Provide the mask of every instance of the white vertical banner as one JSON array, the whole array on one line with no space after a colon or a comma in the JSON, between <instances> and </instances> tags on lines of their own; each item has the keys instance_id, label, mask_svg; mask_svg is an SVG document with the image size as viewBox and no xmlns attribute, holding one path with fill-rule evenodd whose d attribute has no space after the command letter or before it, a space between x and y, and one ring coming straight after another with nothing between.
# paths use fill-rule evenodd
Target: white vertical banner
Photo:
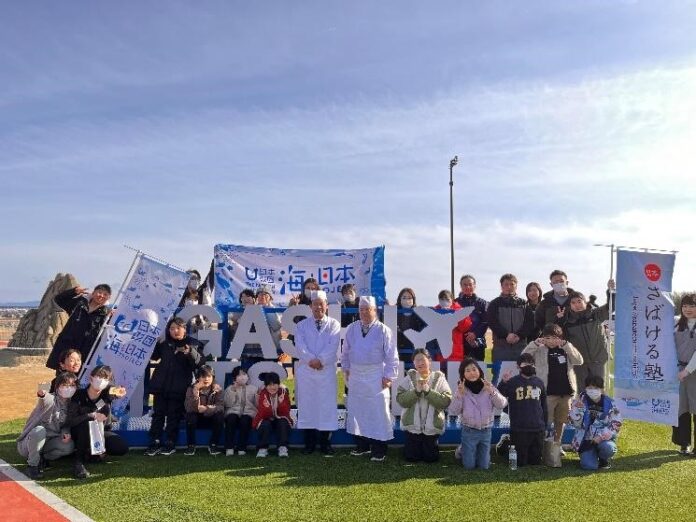
<instances>
[{"instance_id":1,"label":"white vertical banner","mask_svg":"<svg viewBox=\"0 0 696 522\"><path fill-rule=\"evenodd\" d=\"M175 312L191 277L184 271L139 253L134 267L124 282L117 305L98 344L85 368L83 382L88 380L90 370L99 365L108 365L113 369L115 383L126 388L127 394L124 398L114 401L111 412L118 416L123 414L131 395L142 381L151 354L158 339L164 332L165 325Z\"/></svg>"},{"instance_id":2,"label":"white vertical banner","mask_svg":"<svg viewBox=\"0 0 696 522\"><path fill-rule=\"evenodd\" d=\"M674 340L674 306L669 296L671 292L675 255L625 250L618 249L617 255L616 333L615 340L615 378L614 393L617 405L624 417L639 420L676 426L678 417L679 391L676 350Z\"/></svg>"}]
</instances>

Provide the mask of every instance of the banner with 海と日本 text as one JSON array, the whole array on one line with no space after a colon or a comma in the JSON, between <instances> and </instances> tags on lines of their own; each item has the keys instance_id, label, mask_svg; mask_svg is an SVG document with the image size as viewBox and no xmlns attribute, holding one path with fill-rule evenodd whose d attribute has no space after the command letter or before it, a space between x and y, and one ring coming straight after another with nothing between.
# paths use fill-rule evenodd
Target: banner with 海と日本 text
<instances>
[{"instance_id":1,"label":"banner with \u6d77\u3068\u65e5\u672c text","mask_svg":"<svg viewBox=\"0 0 696 522\"><path fill-rule=\"evenodd\" d=\"M675 256L671 254L664 254L618 249L617 254L617 275L614 394L618 408L626 418L671 425L677 425L679 396L679 382L677 376L677 362L674 338L674 306L668 294L671 290Z\"/></svg>"},{"instance_id":2,"label":"banner with \u6d77\u3068\u65e5\u672c text","mask_svg":"<svg viewBox=\"0 0 696 522\"><path fill-rule=\"evenodd\" d=\"M347 250L280 249L217 244L214 249L215 305L221 309L239 306L239 295L242 290L249 288L255 291L262 285L269 287L275 304L282 306L287 304L289 299L302 291L302 285L307 278L315 278L321 289L327 292L329 302L337 302L341 294L341 287L348 283L355 284L358 295L373 295L379 304L383 304L385 300L384 247Z\"/></svg>"},{"instance_id":3,"label":"banner with \u6d77\u3068\u65e5\u672c text","mask_svg":"<svg viewBox=\"0 0 696 522\"><path fill-rule=\"evenodd\" d=\"M91 369L99 365L109 365L113 371L115 384L126 388L127 396L113 402L112 411L117 417L124 412L131 395L142 380L149 360L158 338L163 334L166 323L172 317L178 306L190 279L190 274L139 253L134 266L124 284L114 311L92 355L85 366L83 381L87 381Z\"/></svg>"}]
</instances>

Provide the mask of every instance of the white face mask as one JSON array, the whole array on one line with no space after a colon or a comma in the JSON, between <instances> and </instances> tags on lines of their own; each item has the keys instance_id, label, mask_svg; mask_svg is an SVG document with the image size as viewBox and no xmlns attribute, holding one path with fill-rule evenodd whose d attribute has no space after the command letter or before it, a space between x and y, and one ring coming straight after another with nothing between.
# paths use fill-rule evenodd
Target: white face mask
<instances>
[{"instance_id":1,"label":"white face mask","mask_svg":"<svg viewBox=\"0 0 696 522\"><path fill-rule=\"evenodd\" d=\"M595 402L599 400L602 394L602 390L595 388L586 388L585 392L589 398Z\"/></svg>"},{"instance_id":2,"label":"white face mask","mask_svg":"<svg viewBox=\"0 0 696 522\"><path fill-rule=\"evenodd\" d=\"M247 384L248 382L248 375L241 374L237 376L236 381L237 384L242 385L242 386Z\"/></svg>"},{"instance_id":3,"label":"white face mask","mask_svg":"<svg viewBox=\"0 0 696 522\"><path fill-rule=\"evenodd\" d=\"M402 308L412 308L414 303L413 298L403 297L400 302Z\"/></svg>"},{"instance_id":4,"label":"white face mask","mask_svg":"<svg viewBox=\"0 0 696 522\"><path fill-rule=\"evenodd\" d=\"M306 289L304 290L304 294L307 299L311 299L312 290Z\"/></svg>"},{"instance_id":5,"label":"white face mask","mask_svg":"<svg viewBox=\"0 0 696 522\"><path fill-rule=\"evenodd\" d=\"M198 288L200 281L200 280L195 278L190 280L188 284L189 288L194 290Z\"/></svg>"},{"instance_id":6,"label":"white face mask","mask_svg":"<svg viewBox=\"0 0 696 522\"><path fill-rule=\"evenodd\" d=\"M560 294L564 293L567 289L567 284L565 283L554 283L553 282L552 287L555 293Z\"/></svg>"},{"instance_id":7,"label":"white face mask","mask_svg":"<svg viewBox=\"0 0 696 522\"><path fill-rule=\"evenodd\" d=\"M355 301L355 294L351 293L347 294L346 294L343 296L344 302L351 302L351 303Z\"/></svg>"},{"instance_id":8,"label":"white face mask","mask_svg":"<svg viewBox=\"0 0 696 522\"><path fill-rule=\"evenodd\" d=\"M92 387L100 391L104 390L109 384L109 380L97 377L93 377L91 380Z\"/></svg>"},{"instance_id":9,"label":"white face mask","mask_svg":"<svg viewBox=\"0 0 696 522\"><path fill-rule=\"evenodd\" d=\"M449 309L451 307L452 303L451 301L444 299L440 299L439 302L440 307L443 308Z\"/></svg>"},{"instance_id":10,"label":"white face mask","mask_svg":"<svg viewBox=\"0 0 696 522\"><path fill-rule=\"evenodd\" d=\"M76 387L72 386L62 386L58 388L58 394L61 398L68 399L72 397L75 393L76 391Z\"/></svg>"}]
</instances>

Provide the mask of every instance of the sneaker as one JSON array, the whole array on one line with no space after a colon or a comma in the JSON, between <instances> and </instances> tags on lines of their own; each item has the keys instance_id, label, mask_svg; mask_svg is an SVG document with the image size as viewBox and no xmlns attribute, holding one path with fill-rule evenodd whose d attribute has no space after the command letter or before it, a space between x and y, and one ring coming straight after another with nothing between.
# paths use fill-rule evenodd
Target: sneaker
<instances>
[{"instance_id":1,"label":"sneaker","mask_svg":"<svg viewBox=\"0 0 696 522\"><path fill-rule=\"evenodd\" d=\"M323 447L320 450L322 454L326 457L330 457L335 455L336 451L331 445Z\"/></svg>"},{"instance_id":2,"label":"sneaker","mask_svg":"<svg viewBox=\"0 0 696 522\"><path fill-rule=\"evenodd\" d=\"M350 455L355 456L361 456L366 455L371 453L370 449L364 450L359 449L355 449L350 452Z\"/></svg>"},{"instance_id":3,"label":"sneaker","mask_svg":"<svg viewBox=\"0 0 696 522\"><path fill-rule=\"evenodd\" d=\"M461 445L459 445L455 448L454 455L455 459L459 461L460 459L461 461Z\"/></svg>"},{"instance_id":4,"label":"sneaker","mask_svg":"<svg viewBox=\"0 0 696 522\"><path fill-rule=\"evenodd\" d=\"M280 446L278 449L278 456L283 458L287 458L289 456L288 452L288 448L285 446Z\"/></svg>"},{"instance_id":5,"label":"sneaker","mask_svg":"<svg viewBox=\"0 0 696 522\"><path fill-rule=\"evenodd\" d=\"M386 456L384 455L382 456L373 456L369 459L373 462L384 462L386 458Z\"/></svg>"},{"instance_id":6,"label":"sneaker","mask_svg":"<svg viewBox=\"0 0 696 522\"><path fill-rule=\"evenodd\" d=\"M244 450L238 450L237 453L237 455L242 456L246 455L247 452Z\"/></svg>"},{"instance_id":7,"label":"sneaker","mask_svg":"<svg viewBox=\"0 0 696 522\"><path fill-rule=\"evenodd\" d=\"M690 456L693 454L688 446L682 446L680 450L679 451L679 455L684 456Z\"/></svg>"},{"instance_id":8,"label":"sneaker","mask_svg":"<svg viewBox=\"0 0 696 522\"><path fill-rule=\"evenodd\" d=\"M184 455L191 456L195 455L196 451L196 446L194 445L188 445L186 451L185 449Z\"/></svg>"},{"instance_id":9,"label":"sneaker","mask_svg":"<svg viewBox=\"0 0 696 522\"><path fill-rule=\"evenodd\" d=\"M49 460L45 459L43 455L40 458L39 467L42 471L51 468L51 463Z\"/></svg>"},{"instance_id":10,"label":"sneaker","mask_svg":"<svg viewBox=\"0 0 696 522\"><path fill-rule=\"evenodd\" d=\"M74 469L74 474L77 479L85 479L89 477L90 475L89 471L85 468L84 464L80 462L79 462L75 464Z\"/></svg>"},{"instance_id":11,"label":"sneaker","mask_svg":"<svg viewBox=\"0 0 696 522\"><path fill-rule=\"evenodd\" d=\"M160 452L162 455L169 456L175 453L176 449L174 445L172 444L168 444L163 448L162 448Z\"/></svg>"},{"instance_id":12,"label":"sneaker","mask_svg":"<svg viewBox=\"0 0 696 522\"><path fill-rule=\"evenodd\" d=\"M560 450L560 455L561 457L565 457L566 456L566 452L561 445Z\"/></svg>"},{"instance_id":13,"label":"sneaker","mask_svg":"<svg viewBox=\"0 0 696 522\"><path fill-rule=\"evenodd\" d=\"M609 460L601 459L599 459L599 462L598 469L603 470L607 470L611 469L611 464Z\"/></svg>"},{"instance_id":14,"label":"sneaker","mask_svg":"<svg viewBox=\"0 0 696 522\"><path fill-rule=\"evenodd\" d=\"M225 456L234 456L235 452L235 450L233 449L227 449L225 452Z\"/></svg>"},{"instance_id":15,"label":"sneaker","mask_svg":"<svg viewBox=\"0 0 696 522\"><path fill-rule=\"evenodd\" d=\"M259 449L256 456L258 458L266 458L268 455L268 450L265 448L261 448L263 449Z\"/></svg>"},{"instance_id":16,"label":"sneaker","mask_svg":"<svg viewBox=\"0 0 696 522\"><path fill-rule=\"evenodd\" d=\"M215 444L212 444L208 446L208 450L209 454L215 456L220 454L221 452Z\"/></svg>"},{"instance_id":17,"label":"sneaker","mask_svg":"<svg viewBox=\"0 0 696 522\"><path fill-rule=\"evenodd\" d=\"M156 442L152 444L145 450L144 455L147 456L155 456L161 453L162 449L162 448L159 443L160 442Z\"/></svg>"},{"instance_id":18,"label":"sneaker","mask_svg":"<svg viewBox=\"0 0 696 522\"><path fill-rule=\"evenodd\" d=\"M27 468L27 475L30 479L34 480L38 480L44 478L43 470L42 470L40 466L33 466L29 465Z\"/></svg>"}]
</instances>

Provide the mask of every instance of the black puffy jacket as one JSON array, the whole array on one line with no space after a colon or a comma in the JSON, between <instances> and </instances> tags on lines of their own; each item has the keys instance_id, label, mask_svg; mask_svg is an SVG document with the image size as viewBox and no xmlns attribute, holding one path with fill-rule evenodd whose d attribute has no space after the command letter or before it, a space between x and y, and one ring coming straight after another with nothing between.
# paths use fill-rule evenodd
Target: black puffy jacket
<instances>
[{"instance_id":1,"label":"black puffy jacket","mask_svg":"<svg viewBox=\"0 0 696 522\"><path fill-rule=\"evenodd\" d=\"M202 350L202 344L191 336L178 341L171 338L168 333L165 340L157 343L151 356L151 360L159 362L155 368L149 383L148 389L149 393L156 394L179 395L184 396L193 379L195 370L203 363ZM177 352L176 350L187 345L190 349L189 353Z\"/></svg>"}]
</instances>

